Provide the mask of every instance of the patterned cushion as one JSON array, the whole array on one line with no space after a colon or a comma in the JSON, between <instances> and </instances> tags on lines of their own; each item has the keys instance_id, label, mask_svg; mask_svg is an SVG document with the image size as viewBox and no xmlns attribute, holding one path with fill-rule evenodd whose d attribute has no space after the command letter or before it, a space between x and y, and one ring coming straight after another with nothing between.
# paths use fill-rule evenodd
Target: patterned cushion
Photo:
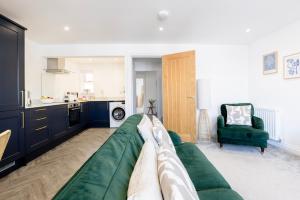
<instances>
[{"instance_id":1,"label":"patterned cushion","mask_svg":"<svg viewBox=\"0 0 300 200\"><path fill-rule=\"evenodd\" d=\"M132 174L129 182L128 195L128 200L151 200L155 199L158 200L162 200L162 196L161 192L158 178L157 165L157 155L154 146L152 142L148 140L144 144L141 151L138 159L136 163Z\"/></svg>"},{"instance_id":2,"label":"patterned cushion","mask_svg":"<svg viewBox=\"0 0 300 200\"><path fill-rule=\"evenodd\" d=\"M227 124L230 125L245 125L252 126L251 119L251 105L245 106L234 106L226 105L227 115Z\"/></svg>"},{"instance_id":3,"label":"patterned cushion","mask_svg":"<svg viewBox=\"0 0 300 200\"><path fill-rule=\"evenodd\" d=\"M153 116L152 120L153 122L153 133L154 137L157 142L159 146L165 145L170 147L175 153L176 151L174 145L171 138L170 137L168 133L168 132L160 121L157 117Z\"/></svg>"},{"instance_id":4,"label":"patterned cushion","mask_svg":"<svg viewBox=\"0 0 300 200\"><path fill-rule=\"evenodd\" d=\"M160 146L158 153L158 159L157 163L158 167L158 172L161 189L163 194L164 200L187 200L185 199L194 200L198 200L199 198L196 191L194 186L185 168L175 152L171 149L163 145L164 146Z\"/></svg>"},{"instance_id":5,"label":"patterned cushion","mask_svg":"<svg viewBox=\"0 0 300 200\"><path fill-rule=\"evenodd\" d=\"M158 149L158 145L155 139L154 140L153 131L153 125L151 121L147 115L143 115L143 117L139 124L137 126L139 132L144 140L145 141L149 140L152 141L155 146L156 149Z\"/></svg>"}]
</instances>

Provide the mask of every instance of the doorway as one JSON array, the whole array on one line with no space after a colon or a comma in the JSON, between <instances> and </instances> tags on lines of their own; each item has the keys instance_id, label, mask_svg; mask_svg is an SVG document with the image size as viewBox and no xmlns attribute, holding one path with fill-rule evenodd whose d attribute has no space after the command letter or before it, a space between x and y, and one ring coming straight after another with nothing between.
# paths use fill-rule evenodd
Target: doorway
<instances>
[{"instance_id":1,"label":"doorway","mask_svg":"<svg viewBox=\"0 0 300 200\"><path fill-rule=\"evenodd\" d=\"M134 89L133 95L134 103L133 107L134 109L134 113L145 114L155 114L162 121L162 58L133 58L133 82L134 86L133 91ZM152 100L154 102L153 107L149 104Z\"/></svg>"}]
</instances>

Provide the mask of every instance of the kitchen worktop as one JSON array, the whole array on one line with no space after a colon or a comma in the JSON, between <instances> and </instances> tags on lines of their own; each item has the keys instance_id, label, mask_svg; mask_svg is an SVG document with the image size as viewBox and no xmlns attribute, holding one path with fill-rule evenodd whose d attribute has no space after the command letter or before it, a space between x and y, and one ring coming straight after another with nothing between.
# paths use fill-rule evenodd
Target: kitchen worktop
<instances>
[{"instance_id":1,"label":"kitchen worktop","mask_svg":"<svg viewBox=\"0 0 300 200\"><path fill-rule=\"evenodd\" d=\"M51 106L62 105L67 104L69 103L61 102L55 102L46 104L41 102L42 101L37 100L35 101L33 101L31 105L25 107L26 109L42 107ZM89 100L79 101L79 103L89 102L106 101L125 101L125 98L123 97L99 97L101 98L96 98L92 100Z\"/></svg>"}]
</instances>

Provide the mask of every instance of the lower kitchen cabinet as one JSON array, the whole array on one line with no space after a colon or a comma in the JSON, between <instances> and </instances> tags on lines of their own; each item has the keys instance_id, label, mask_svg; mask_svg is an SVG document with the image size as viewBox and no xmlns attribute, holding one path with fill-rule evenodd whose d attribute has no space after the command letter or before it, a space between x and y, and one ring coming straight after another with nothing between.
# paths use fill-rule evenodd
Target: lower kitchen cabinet
<instances>
[{"instance_id":1,"label":"lower kitchen cabinet","mask_svg":"<svg viewBox=\"0 0 300 200\"><path fill-rule=\"evenodd\" d=\"M88 102L83 102L85 103L81 103L80 107L81 105L80 112L81 110L80 117L80 122L82 128L87 127L89 121L89 117L90 105L89 107L90 103Z\"/></svg>"},{"instance_id":2,"label":"lower kitchen cabinet","mask_svg":"<svg viewBox=\"0 0 300 200\"><path fill-rule=\"evenodd\" d=\"M6 112L0 112L0 133L7 130L11 130L11 135L8 144L1 161L0 162L0 168L6 165L11 162L16 160L20 158L24 155L24 125L25 127L24 120L25 122L24 116L24 112L20 111L10 111Z\"/></svg>"},{"instance_id":3,"label":"lower kitchen cabinet","mask_svg":"<svg viewBox=\"0 0 300 200\"><path fill-rule=\"evenodd\" d=\"M109 102L105 101L92 101L94 102L89 102L89 110L90 108L89 115L89 125L92 127L109 127Z\"/></svg>"},{"instance_id":4,"label":"lower kitchen cabinet","mask_svg":"<svg viewBox=\"0 0 300 200\"><path fill-rule=\"evenodd\" d=\"M49 109L46 107L40 107L42 108L38 108L28 109L26 111L26 152L29 153L35 150L48 144L50 140L50 136L49 117Z\"/></svg>"},{"instance_id":5,"label":"lower kitchen cabinet","mask_svg":"<svg viewBox=\"0 0 300 200\"><path fill-rule=\"evenodd\" d=\"M69 133L68 128L69 125L68 120L68 110L67 105L60 105L56 106L50 106L49 115L49 120L50 132L52 139L56 139L67 135Z\"/></svg>"}]
</instances>

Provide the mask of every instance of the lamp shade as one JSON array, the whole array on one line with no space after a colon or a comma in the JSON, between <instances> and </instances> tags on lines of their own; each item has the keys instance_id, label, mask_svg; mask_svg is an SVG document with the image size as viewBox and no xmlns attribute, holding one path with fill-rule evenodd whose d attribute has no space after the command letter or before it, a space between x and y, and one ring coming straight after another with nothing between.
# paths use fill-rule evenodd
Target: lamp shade
<instances>
[{"instance_id":1,"label":"lamp shade","mask_svg":"<svg viewBox=\"0 0 300 200\"><path fill-rule=\"evenodd\" d=\"M211 94L210 81L207 79L198 79L197 82L197 87L198 93L197 91L198 97L198 109L209 109L211 105Z\"/></svg>"}]
</instances>

